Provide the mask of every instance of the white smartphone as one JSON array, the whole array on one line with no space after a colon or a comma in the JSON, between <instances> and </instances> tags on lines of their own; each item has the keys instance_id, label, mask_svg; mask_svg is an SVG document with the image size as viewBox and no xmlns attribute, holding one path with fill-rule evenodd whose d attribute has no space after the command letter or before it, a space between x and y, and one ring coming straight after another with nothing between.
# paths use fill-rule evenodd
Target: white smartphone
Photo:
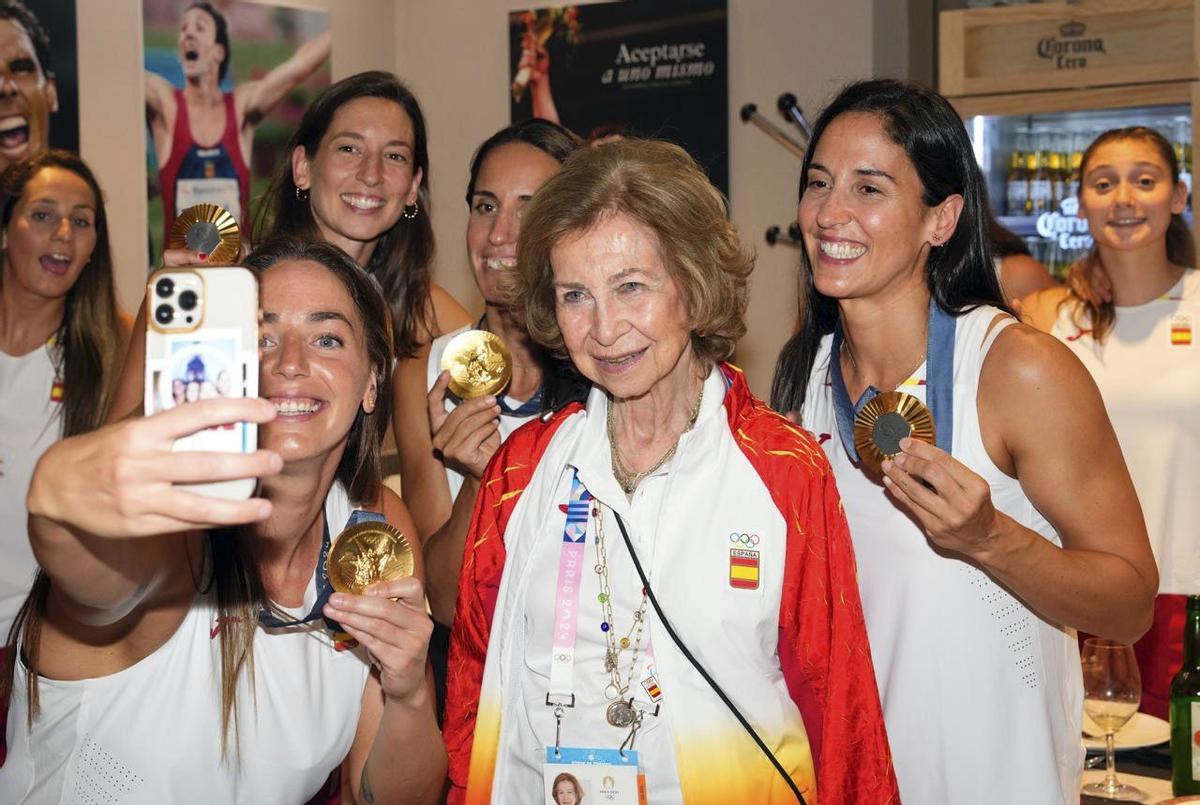
<instances>
[{"instance_id":1,"label":"white smartphone","mask_svg":"<svg viewBox=\"0 0 1200 805\"><path fill-rule=\"evenodd\" d=\"M247 268L232 266L209 267L162 268L150 276L147 287L147 320L144 409L148 416L184 403L216 397L258 397L258 364L259 310L257 279ZM217 451L249 453L257 449L257 425L243 422L210 429L176 440L174 451ZM255 477L230 481L180 486L209 496L240 500L250 498L257 483Z\"/></svg>"}]
</instances>

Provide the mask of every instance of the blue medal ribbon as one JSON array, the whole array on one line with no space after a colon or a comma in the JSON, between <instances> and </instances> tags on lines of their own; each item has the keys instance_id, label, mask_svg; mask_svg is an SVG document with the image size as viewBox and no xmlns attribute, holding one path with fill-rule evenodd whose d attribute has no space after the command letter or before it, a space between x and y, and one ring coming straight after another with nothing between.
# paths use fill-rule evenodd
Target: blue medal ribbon
<instances>
[{"instance_id":1,"label":"blue medal ribbon","mask_svg":"<svg viewBox=\"0 0 1200 805\"><path fill-rule=\"evenodd\" d=\"M278 617L266 608L260 609L258 617L260 625L269 628L291 627L308 623L319 618L323 619L327 629L334 633L345 632L337 622L323 616L322 612L333 591L327 572L326 562L331 543L328 521L323 524L323 537L316 570L317 599L309 612L303 618L292 620L285 620ZM344 528L348 528L360 522L385 522L386 518L381 513L359 510L355 510L350 515Z\"/></svg>"},{"instance_id":2,"label":"blue medal ribbon","mask_svg":"<svg viewBox=\"0 0 1200 805\"><path fill-rule=\"evenodd\" d=\"M936 447L951 454L953 427L953 373L956 318L943 310L931 296L929 307L929 322L927 336L926 400L936 427ZM835 327L831 345L829 369L835 417L840 439L847 453L856 464L860 461L854 439L854 425L856 416L867 403L882 392L878 389L868 385L856 403L851 403L840 365L840 350L843 340L840 320Z\"/></svg>"}]
</instances>

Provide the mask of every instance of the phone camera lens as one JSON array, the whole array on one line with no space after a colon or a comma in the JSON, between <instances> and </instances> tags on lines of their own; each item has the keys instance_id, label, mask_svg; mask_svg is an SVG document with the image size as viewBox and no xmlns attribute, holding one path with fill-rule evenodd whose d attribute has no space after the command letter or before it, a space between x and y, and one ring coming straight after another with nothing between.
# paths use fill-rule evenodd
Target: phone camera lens
<instances>
[{"instance_id":1,"label":"phone camera lens","mask_svg":"<svg viewBox=\"0 0 1200 805\"><path fill-rule=\"evenodd\" d=\"M159 325L164 325L168 324L174 319L174 312L172 307L167 304L161 304L155 310L155 318Z\"/></svg>"},{"instance_id":2,"label":"phone camera lens","mask_svg":"<svg viewBox=\"0 0 1200 805\"><path fill-rule=\"evenodd\" d=\"M163 277L156 282L155 291L159 297L166 298L170 297L174 293L175 283L170 277Z\"/></svg>"},{"instance_id":3,"label":"phone camera lens","mask_svg":"<svg viewBox=\"0 0 1200 805\"><path fill-rule=\"evenodd\" d=\"M189 290L185 290L179 294L178 303L181 308L186 311L192 310L196 307L198 300L197 294L193 291Z\"/></svg>"}]
</instances>

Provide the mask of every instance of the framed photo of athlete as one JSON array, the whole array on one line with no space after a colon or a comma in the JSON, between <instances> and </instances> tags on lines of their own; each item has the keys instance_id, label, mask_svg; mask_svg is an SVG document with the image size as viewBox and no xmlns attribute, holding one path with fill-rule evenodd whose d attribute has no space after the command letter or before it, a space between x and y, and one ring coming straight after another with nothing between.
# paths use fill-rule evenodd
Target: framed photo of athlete
<instances>
[{"instance_id":1,"label":"framed photo of athlete","mask_svg":"<svg viewBox=\"0 0 1200 805\"><path fill-rule=\"evenodd\" d=\"M327 13L266 2L230 0L143 0L146 136L150 251L148 265L157 265L170 224L181 211L200 203L217 204L236 217L244 237L251 237L258 201L283 153L289 135L310 99L330 82L331 30Z\"/></svg>"}]
</instances>

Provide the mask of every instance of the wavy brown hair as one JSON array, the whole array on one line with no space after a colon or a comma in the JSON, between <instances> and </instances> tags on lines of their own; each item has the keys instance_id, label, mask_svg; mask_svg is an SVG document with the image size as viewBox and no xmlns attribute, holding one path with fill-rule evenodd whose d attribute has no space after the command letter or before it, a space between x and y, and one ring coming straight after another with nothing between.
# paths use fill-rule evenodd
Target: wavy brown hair
<instances>
[{"instance_id":1,"label":"wavy brown hair","mask_svg":"<svg viewBox=\"0 0 1200 805\"><path fill-rule=\"evenodd\" d=\"M1112 301L1099 301L1093 292L1095 273L1102 266L1098 247L1094 246L1087 256L1071 265L1066 276L1068 293L1058 307L1069 305L1071 319L1081 330L1090 328L1094 340L1101 344L1111 331L1115 320L1115 307ZM1080 177L1086 177L1089 163L1099 148L1107 144L1129 140L1139 141L1151 145L1167 167L1173 184L1177 185L1180 180L1179 164L1172 144L1157 130L1144 125L1106 130L1090 144L1081 157ZM1190 229L1182 215L1173 213L1165 236L1167 259L1174 264L1192 268L1195 264L1195 249ZM1079 194L1081 200L1084 186L1081 180Z\"/></svg>"},{"instance_id":2,"label":"wavy brown hair","mask_svg":"<svg viewBox=\"0 0 1200 805\"><path fill-rule=\"evenodd\" d=\"M327 87L309 104L284 151L288 158L281 160L266 192L254 229L266 238L289 235L316 241L321 238L306 194L299 193L292 174L291 154L301 146L309 156L315 155L339 108L358 98L378 98L390 101L403 108L413 125L413 168L422 170L414 218L401 217L380 235L365 269L378 282L392 312L394 349L399 358L411 357L423 343L431 339L436 328L431 299L431 267L434 255L434 236L430 218L430 170L425 119L414 93L391 72L367 71L343 79Z\"/></svg>"},{"instance_id":3,"label":"wavy brown hair","mask_svg":"<svg viewBox=\"0 0 1200 805\"><path fill-rule=\"evenodd\" d=\"M518 268L510 274L506 295L517 316L523 316L532 339L558 355L566 355L563 337L557 323L551 251L561 240L586 231L606 217L620 213L637 220L654 234L662 260L684 296L691 323L691 343L697 357L705 363L729 359L739 338L746 332L744 317L748 299L748 278L754 266L754 254L745 248L728 216L726 201L689 154L677 145L656 140L626 139L576 151L537 192L524 210L518 245Z\"/></svg>"}]
</instances>

